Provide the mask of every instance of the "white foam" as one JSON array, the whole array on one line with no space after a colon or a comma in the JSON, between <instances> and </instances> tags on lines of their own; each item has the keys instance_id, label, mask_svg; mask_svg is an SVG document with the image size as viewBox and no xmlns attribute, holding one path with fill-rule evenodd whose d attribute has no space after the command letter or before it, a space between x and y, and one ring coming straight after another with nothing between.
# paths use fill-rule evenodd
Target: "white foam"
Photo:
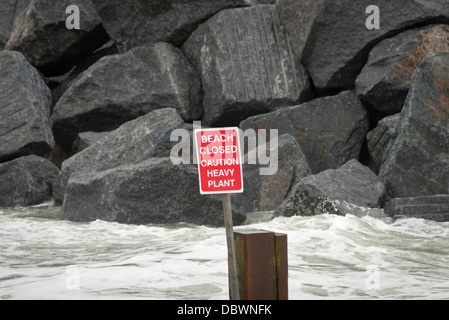
<instances>
[{"instance_id":1,"label":"white foam","mask_svg":"<svg viewBox=\"0 0 449 320\"><path fill-rule=\"evenodd\" d=\"M224 299L228 299L227 262L226 244L224 228L210 228L182 224L170 226L138 226L98 221L90 223L73 223L56 219L50 215L39 218L35 212L4 210L0 215L0 299ZM409 219L392 222L370 216L370 210L365 208L366 214L361 217L349 214L345 216L323 215L312 217L281 217L247 226L240 226L235 229L261 229L287 233L289 258L289 299L363 299L367 298L398 299L449 299L449 293L449 244L447 240L449 233L449 223L437 223L420 219ZM372 269L379 271L379 289L369 289L366 283Z\"/></svg>"}]
</instances>

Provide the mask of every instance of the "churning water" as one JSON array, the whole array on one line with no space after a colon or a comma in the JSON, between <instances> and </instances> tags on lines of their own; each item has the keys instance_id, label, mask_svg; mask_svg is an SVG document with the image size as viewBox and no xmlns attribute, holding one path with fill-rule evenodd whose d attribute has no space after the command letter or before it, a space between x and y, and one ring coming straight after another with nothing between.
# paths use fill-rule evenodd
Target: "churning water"
<instances>
[{"instance_id":1,"label":"churning water","mask_svg":"<svg viewBox=\"0 0 449 320\"><path fill-rule=\"evenodd\" d=\"M0 299L228 299L226 242L224 228L213 228L183 224L168 226L148 225L144 226L126 225L101 221L86 223L75 223L59 220L59 209L47 205L35 208L2 210L0 214ZM417 219L398 220L394 222L384 218L325 215L310 217L277 218L271 221L236 228L264 229L288 234L289 272L289 299L449 299L449 223L438 223Z\"/></svg>"}]
</instances>

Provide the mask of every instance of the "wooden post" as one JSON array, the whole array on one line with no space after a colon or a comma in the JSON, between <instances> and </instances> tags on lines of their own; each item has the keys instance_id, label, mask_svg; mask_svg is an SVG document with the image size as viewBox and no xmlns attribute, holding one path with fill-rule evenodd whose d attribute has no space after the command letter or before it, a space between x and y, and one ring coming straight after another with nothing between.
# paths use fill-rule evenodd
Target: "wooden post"
<instances>
[{"instance_id":1,"label":"wooden post","mask_svg":"<svg viewBox=\"0 0 449 320\"><path fill-rule=\"evenodd\" d=\"M230 194L222 194L224 218L226 233L228 253L228 268L230 287L230 300L240 300L239 286L238 281L237 272L237 268L235 250L234 236L232 216L232 209L230 197Z\"/></svg>"},{"instance_id":2,"label":"wooden post","mask_svg":"<svg viewBox=\"0 0 449 320\"><path fill-rule=\"evenodd\" d=\"M277 300L288 300L288 247L287 234L275 233L276 261L276 270L277 292Z\"/></svg>"},{"instance_id":3,"label":"wooden post","mask_svg":"<svg viewBox=\"0 0 449 320\"><path fill-rule=\"evenodd\" d=\"M287 248L287 235L261 230L245 230L234 233L240 296L240 300L288 300L288 271Z\"/></svg>"}]
</instances>

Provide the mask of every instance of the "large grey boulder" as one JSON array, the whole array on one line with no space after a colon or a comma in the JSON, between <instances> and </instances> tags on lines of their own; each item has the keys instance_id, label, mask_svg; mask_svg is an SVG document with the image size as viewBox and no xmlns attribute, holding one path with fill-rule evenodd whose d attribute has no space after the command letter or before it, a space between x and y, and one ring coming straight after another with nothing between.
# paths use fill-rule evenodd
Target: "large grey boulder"
<instances>
[{"instance_id":1,"label":"large grey boulder","mask_svg":"<svg viewBox=\"0 0 449 320\"><path fill-rule=\"evenodd\" d=\"M298 104L310 98L310 83L305 69L294 59L289 42L275 12L275 5L261 5L247 8L230 9L222 11L197 28L197 29L182 46L182 50L201 75L204 95L204 113L203 122L208 125L236 125L242 120L250 116L268 112L286 106Z\"/></svg>"},{"instance_id":2,"label":"large grey boulder","mask_svg":"<svg viewBox=\"0 0 449 320\"><path fill-rule=\"evenodd\" d=\"M171 223L185 222L202 225L223 226L223 214L222 199L220 195L201 195L198 188L198 174L196 165L174 165L169 158L151 158L138 164L124 165L98 173L94 172L70 178L67 188L67 195L62 210L62 218L67 220L84 222L98 219L130 224ZM246 219L243 211L233 210L234 225L240 224Z\"/></svg>"},{"instance_id":3,"label":"large grey boulder","mask_svg":"<svg viewBox=\"0 0 449 320\"><path fill-rule=\"evenodd\" d=\"M54 196L56 204L62 204L64 198L66 185L71 175L94 171L99 172L113 168L121 165L130 164L137 164L151 157L168 157L174 142L170 141L171 132L176 129L184 127L184 123L174 108L166 108L154 111L124 124L86 149L63 162L61 173L55 185Z\"/></svg>"},{"instance_id":4,"label":"large grey boulder","mask_svg":"<svg viewBox=\"0 0 449 320\"><path fill-rule=\"evenodd\" d=\"M99 60L104 57L110 55L118 54L119 52L117 47L114 42L111 40L100 48L96 50L86 57L72 69L64 75L56 76L47 76L47 85L51 88L52 92L52 110L56 104L65 92L78 77L81 73L85 71Z\"/></svg>"},{"instance_id":5,"label":"large grey boulder","mask_svg":"<svg viewBox=\"0 0 449 320\"><path fill-rule=\"evenodd\" d=\"M381 0L374 2L370 0L326 0L324 7L316 18L311 30L303 55L304 64L308 68L315 86L319 89L346 88L353 88L356 79L367 59L370 50L380 41L408 29L426 24L449 21L449 3L445 0L434 0L430 1L414 0L401 1ZM374 4L378 6L380 13L380 29L366 29L366 22L370 14L365 14L367 7Z\"/></svg>"},{"instance_id":6,"label":"large grey boulder","mask_svg":"<svg viewBox=\"0 0 449 320\"><path fill-rule=\"evenodd\" d=\"M449 101L449 53L441 52L426 58L417 69L410 85L410 91L401 116L398 128L387 150L383 164L380 171L380 176L387 189L385 202L398 197L405 198L448 193L449 183L449 113L448 109Z\"/></svg>"},{"instance_id":7,"label":"large grey boulder","mask_svg":"<svg viewBox=\"0 0 449 320\"><path fill-rule=\"evenodd\" d=\"M22 52L30 62L34 66L46 75L59 75L67 72L90 53L109 40L109 36L103 28L99 17L90 0L64 0L56 2L52 0L16 0L15 15L9 40L4 48ZM80 29L70 30L66 27L66 21L69 16L65 9L71 5L77 5L80 12Z\"/></svg>"},{"instance_id":8,"label":"large grey boulder","mask_svg":"<svg viewBox=\"0 0 449 320\"><path fill-rule=\"evenodd\" d=\"M375 129L369 132L366 137L367 141L367 145L370 157L373 164L376 172L379 172L385 153L394 134L397 128L400 118L400 114L390 116L386 117L379 121Z\"/></svg>"},{"instance_id":9,"label":"large grey boulder","mask_svg":"<svg viewBox=\"0 0 449 320\"><path fill-rule=\"evenodd\" d=\"M284 162L290 164L293 168L294 176L292 184L290 188L307 176L312 175L312 171L307 160L307 158L298 142L295 137L290 134L283 134L279 136L278 147L277 154L278 152L278 158L280 162Z\"/></svg>"},{"instance_id":10,"label":"large grey boulder","mask_svg":"<svg viewBox=\"0 0 449 320\"><path fill-rule=\"evenodd\" d=\"M395 219L406 218L418 218L431 220L439 222L445 222L449 221L449 195L431 195L433 196L428 196L408 198L394 198L387 203L384 210L387 215Z\"/></svg>"},{"instance_id":11,"label":"large grey boulder","mask_svg":"<svg viewBox=\"0 0 449 320\"><path fill-rule=\"evenodd\" d=\"M36 205L51 200L52 194L52 186L59 173L59 169L50 162L40 157L34 155L30 155L15 159L5 163L0 164L0 207L11 207Z\"/></svg>"},{"instance_id":12,"label":"large grey boulder","mask_svg":"<svg viewBox=\"0 0 449 320\"><path fill-rule=\"evenodd\" d=\"M315 19L324 7L325 0L276 0L276 9L281 25L285 28L287 36L290 41L296 60L301 61L303 51L305 46Z\"/></svg>"},{"instance_id":13,"label":"large grey boulder","mask_svg":"<svg viewBox=\"0 0 449 320\"><path fill-rule=\"evenodd\" d=\"M21 53L9 51L0 51L0 162L7 161L20 156L31 154L43 155L50 151L54 145L54 139L52 131L52 122L50 117L51 97L51 92L35 68L30 65Z\"/></svg>"},{"instance_id":14,"label":"large grey boulder","mask_svg":"<svg viewBox=\"0 0 449 320\"><path fill-rule=\"evenodd\" d=\"M287 107L269 113L248 118L240 123L240 127L244 130L251 128L256 130L261 129L278 129L280 135L288 133L295 137L306 157L312 172L316 173L328 169L336 169L351 159L358 159L365 136L368 131L368 115L357 96L353 92L347 91L334 96L317 99L297 106Z\"/></svg>"},{"instance_id":15,"label":"large grey boulder","mask_svg":"<svg viewBox=\"0 0 449 320\"><path fill-rule=\"evenodd\" d=\"M201 86L200 81L195 71L178 49L166 43L157 43L138 47L122 55L114 55L102 58L83 73L79 77L63 95L56 105L52 115L54 122L54 132L58 143L69 148L79 132L90 131L109 131L115 129L122 124L154 110L169 107L176 108L185 121L191 121L201 116Z\"/></svg>"},{"instance_id":16,"label":"large grey boulder","mask_svg":"<svg viewBox=\"0 0 449 320\"><path fill-rule=\"evenodd\" d=\"M434 54L441 51L449 51L449 26L445 25L434 25L410 30L402 33L396 36L385 40L376 45L370 53L368 61L356 81L356 92L362 101L385 114L393 114L401 111L407 96L412 77L417 67L427 55Z\"/></svg>"},{"instance_id":17,"label":"large grey boulder","mask_svg":"<svg viewBox=\"0 0 449 320\"><path fill-rule=\"evenodd\" d=\"M297 215L306 216L328 213L343 215L352 211L348 211L352 206L374 208L379 207L383 196L385 192L385 187L378 177L369 169L361 164L356 160L351 160L340 168L335 170L331 169L305 178L295 185L291 193L276 210L276 215L281 216L293 216Z\"/></svg>"},{"instance_id":18,"label":"large grey boulder","mask_svg":"<svg viewBox=\"0 0 449 320\"><path fill-rule=\"evenodd\" d=\"M233 205L240 207L246 212L274 211L288 195L294 185L305 177L312 174L305 156L299 144L294 137L289 134L284 134L276 138L277 144L272 140L269 144L261 145L245 154L243 168L245 191L241 194L234 194L232 200ZM261 160L260 155L266 156L266 159Z\"/></svg>"},{"instance_id":19,"label":"large grey boulder","mask_svg":"<svg viewBox=\"0 0 449 320\"><path fill-rule=\"evenodd\" d=\"M260 165L243 165L243 172L244 186L245 188L244 193L234 195L232 201L234 206L242 207L245 212L269 211L275 210L278 205L280 205L287 195L290 190L295 177L294 173L294 169L292 165L283 161L279 161L276 173L269 175L260 175Z\"/></svg>"},{"instance_id":20,"label":"large grey boulder","mask_svg":"<svg viewBox=\"0 0 449 320\"><path fill-rule=\"evenodd\" d=\"M104 26L111 37L120 47L123 52L146 43L163 41L171 43L176 46L181 45L195 29L199 24L205 21L216 13L224 9L251 5L256 4L266 4L273 3L274 0L191 0L154 0L150 1L140 0L123 1L117 0L92 0L92 1L103 21Z\"/></svg>"}]
</instances>

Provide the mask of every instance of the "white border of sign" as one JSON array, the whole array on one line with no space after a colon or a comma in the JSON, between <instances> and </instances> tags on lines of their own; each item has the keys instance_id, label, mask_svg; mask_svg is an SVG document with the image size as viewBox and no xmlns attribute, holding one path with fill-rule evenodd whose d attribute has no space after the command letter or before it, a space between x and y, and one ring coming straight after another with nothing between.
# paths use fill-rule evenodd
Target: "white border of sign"
<instances>
[{"instance_id":1,"label":"white border of sign","mask_svg":"<svg viewBox=\"0 0 449 320\"><path fill-rule=\"evenodd\" d=\"M238 127L224 127L222 128L218 128L196 129L194 131L194 140L196 151L198 162L198 170L199 184L200 194L204 195L211 194L223 194L244 193L244 184L242 164L242 160L240 146L240 132ZM197 142L197 132L214 131L218 131L221 130L232 130L236 131L237 135L238 155L240 165L241 179L241 190L225 191L215 191L207 192L203 191L201 187L200 160L201 159Z\"/></svg>"}]
</instances>

